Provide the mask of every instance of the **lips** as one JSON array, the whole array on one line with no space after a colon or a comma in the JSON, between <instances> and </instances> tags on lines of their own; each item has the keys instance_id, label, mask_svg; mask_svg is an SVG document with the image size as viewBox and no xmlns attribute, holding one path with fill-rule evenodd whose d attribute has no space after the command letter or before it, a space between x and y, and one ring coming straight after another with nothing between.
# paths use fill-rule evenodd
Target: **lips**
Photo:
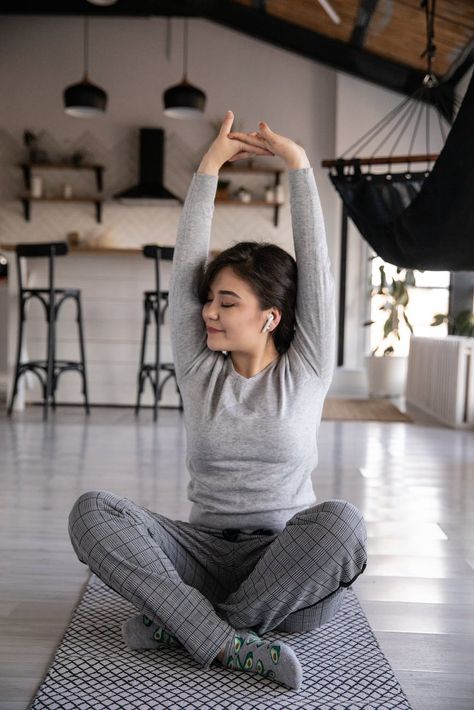
<instances>
[{"instance_id":1,"label":"lips","mask_svg":"<svg viewBox=\"0 0 474 710\"><path fill-rule=\"evenodd\" d=\"M210 333L218 333L223 332L223 331L215 329L211 327L207 327L207 332Z\"/></svg>"}]
</instances>

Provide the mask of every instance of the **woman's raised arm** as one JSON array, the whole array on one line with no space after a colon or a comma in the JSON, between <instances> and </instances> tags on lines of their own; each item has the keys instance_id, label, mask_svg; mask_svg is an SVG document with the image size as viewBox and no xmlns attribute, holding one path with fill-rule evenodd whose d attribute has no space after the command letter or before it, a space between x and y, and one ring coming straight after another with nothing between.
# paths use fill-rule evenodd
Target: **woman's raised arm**
<instances>
[{"instance_id":1,"label":"woman's raised arm","mask_svg":"<svg viewBox=\"0 0 474 710\"><path fill-rule=\"evenodd\" d=\"M316 373L328 386L332 377L334 364L335 323L334 283L329 261L323 216L313 171L303 148L290 139L273 132L265 122L260 122L258 131L246 134L232 131L228 136L249 145L263 147L284 161L288 169L292 225L298 273L296 312L296 329L290 352L300 359L308 370ZM239 159L238 154L230 160Z\"/></svg>"},{"instance_id":2,"label":"woman's raised arm","mask_svg":"<svg viewBox=\"0 0 474 710\"><path fill-rule=\"evenodd\" d=\"M218 135L204 156L193 178L187 194L180 220L175 248L170 288L170 322L173 357L178 380L190 370L201 352L207 348L207 337L201 313L202 307L197 294L198 284L202 269L208 256L218 172L222 165L237 155L270 155L268 149L258 146L248 146L228 137L234 118L233 112L228 111L223 121Z\"/></svg>"}]
</instances>

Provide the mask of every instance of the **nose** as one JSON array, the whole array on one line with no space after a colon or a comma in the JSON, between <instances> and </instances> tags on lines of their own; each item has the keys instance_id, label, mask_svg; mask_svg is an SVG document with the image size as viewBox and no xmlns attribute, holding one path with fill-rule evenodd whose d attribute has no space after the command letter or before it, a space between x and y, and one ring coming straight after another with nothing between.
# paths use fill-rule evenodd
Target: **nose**
<instances>
[{"instance_id":1,"label":"nose","mask_svg":"<svg viewBox=\"0 0 474 710\"><path fill-rule=\"evenodd\" d=\"M203 316L206 321L208 319L217 320L218 316L216 309L213 304L213 302L208 302L204 304L203 309Z\"/></svg>"}]
</instances>

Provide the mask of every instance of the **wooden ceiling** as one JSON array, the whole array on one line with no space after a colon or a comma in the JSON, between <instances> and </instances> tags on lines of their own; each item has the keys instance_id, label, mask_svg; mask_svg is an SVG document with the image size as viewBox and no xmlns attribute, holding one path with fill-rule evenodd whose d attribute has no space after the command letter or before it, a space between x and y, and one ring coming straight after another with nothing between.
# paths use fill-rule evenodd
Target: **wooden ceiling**
<instances>
[{"instance_id":1,"label":"wooden ceiling","mask_svg":"<svg viewBox=\"0 0 474 710\"><path fill-rule=\"evenodd\" d=\"M267 0L260 4L265 13L293 25L299 26L343 43L363 48L368 53L421 70L426 69L426 59L421 56L427 44L426 31L426 14L419 0L330 0L330 4L341 19L340 25L333 22L318 0ZM436 55L433 69L439 77L448 77L465 58L464 54L472 50L474 33L474 0L437 0L435 4L435 33ZM256 7L255 0L234 0L239 4L249 7Z\"/></svg>"},{"instance_id":2,"label":"wooden ceiling","mask_svg":"<svg viewBox=\"0 0 474 710\"><path fill-rule=\"evenodd\" d=\"M419 87L426 73L426 57L421 57L427 44L425 11L420 0L327 0L341 19L339 24L334 23L317 0L118 0L113 6L101 7L82 0L1 0L0 14L27 15L48 15L169 16L201 17L213 21L388 88L409 94ZM452 91L454 86L474 62L474 0L435 0L434 40L436 53L432 66L435 74Z\"/></svg>"}]
</instances>

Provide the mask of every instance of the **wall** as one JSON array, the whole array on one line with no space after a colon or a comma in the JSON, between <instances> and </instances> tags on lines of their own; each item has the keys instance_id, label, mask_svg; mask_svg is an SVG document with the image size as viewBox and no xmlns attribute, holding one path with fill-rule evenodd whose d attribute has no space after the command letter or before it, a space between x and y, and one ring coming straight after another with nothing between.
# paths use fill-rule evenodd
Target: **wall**
<instances>
[{"instance_id":1,"label":"wall","mask_svg":"<svg viewBox=\"0 0 474 710\"><path fill-rule=\"evenodd\" d=\"M0 87L10 101L5 103L0 130L0 242L64 239L69 231L77 231L90 241L129 246L151 241L173 245L181 207L153 206L123 206L109 199L104 205L103 225L95 224L93 204L33 203L31 223L24 222L18 197L23 192L22 177L17 164L27 156L21 139L25 128L43 133L41 145L53 160L72 153L76 148L87 148L92 159L105 165L105 198L137 182L137 129L142 126L159 126L165 129L165 186L184 197L193 172L216 132L212 125L231 107L242 130L255 129L258 121L264 117L275 130L289 135L303 144L315 168L326 215L329 248L333 261L337 248L337 234L334 229L337 199L319 162L334 153L335 71L207 21L189 20L189 80L205 90L209 99L203 120L181 121L165 117L162 111L162 91L182 78L182 20L172 20L171 58L166 57L166 19L94 19L90 21L90 79L106 89L110 99L106 115L88 120L67 117L62 108L62 89L82 78L82 22L81 18L6 17L0 27ZM282 208L279 228L274 228L272 208L216 208L211 248L223 248L242 239L270 240L293 252L289 205ZM110 343L101 339L101 330L93 320L101 283L83 290L84 312L88 314L86 325L88 362L91 374L105 364ZM78 195L90 192L94 185L92 173L43 173L46 189L57 190L66 179ZM129 347L124 341L120 362L135 379L138 356L134 357L130 344L139 337L139 323L130 323ZM117 304L130 306L129 292L122 275L114 293ZM241 176L233 187L245 184L263 192L267 178ZM111 257L111 272L117 260Z\"/></svg>"},{"instance_id":2,"label":"wall","mask_svg":"<svg viewBox=\"0 0 474 710\"><path fill-rule=\"evenodd\" d=\"M106 116L87 120L68 117L62 109L62 90L82 77L82 21L78 18L3 18L0 30L0 83L3 95L12 97L3 113L0 140L3 178L0 187L4 201L1 212L0 241L59 238L74 229L91 239L104 238L116 244L136 245L151 239L170 245L174 242L180 207L125 207L109 201L105 206L103 226L95 225L92 205L34 205L31 224L24 223L16 196L22 191L21 173L14 165L26 154L21 142L23 129L44 130L43 144L52 158L84 146L96 160L106 165L106 197L137 182L137 127L161 126L166 133L165 182L170 190L184 197L191 175L215 133L210 123L221 119L227 108L232 108L244 130L254 129L263 117L277 130L303 142L314 165L333 153L334 133L335 73L329 69L207 21L189 20L189 80L204 89L209 97L204 119L181 121L163 116L161 98L164 89L182 79L182 20L172 20L171 59L166 58L166 19L93 18L90 22L90 79L107 90L110 99ZM273 227L271 209L217 208L212 243L217 249L247 236L273 240L291 250L292 246L288 207L284 208L279 229ZM331 251L335 249L334 218L335 198L323 172L318 168L322 202L328 204L327 221ZM92 175L67 175L76 191L87 191L92 185ZM48 176L50 181L64 181L64 177ZM262 178L254 185L263 191Z\"/></svg>"}]
</instances>

